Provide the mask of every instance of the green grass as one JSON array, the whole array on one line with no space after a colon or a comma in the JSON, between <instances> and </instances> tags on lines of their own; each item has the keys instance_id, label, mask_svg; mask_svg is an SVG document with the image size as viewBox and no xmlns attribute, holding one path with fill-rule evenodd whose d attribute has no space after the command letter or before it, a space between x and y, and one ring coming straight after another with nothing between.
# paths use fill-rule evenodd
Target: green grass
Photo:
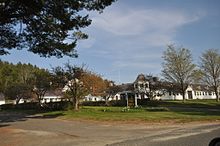
<instances>
[{"instance_id":1,"label":"green grass","mask_svg":"<svg viewBox=\"0 0 220 146\"><path fill-rule=\"evenodd\" d=\"M187 101L183 104L182 101L151 101L147 106L143 106L139 108L133 109L128 109L124 107L101 107L87 106L81 107L80 111L76 112L72 111L61 111L46 113L46 115L50 115L63 114L62 118L69 119L82 119L87 120L110 121L135 121L152 122L171 121L180 122L203 121L213 121L220 120L220 103L218 103L213 100L195 100L193 101Z\"/></svg>"},{"instance_id":2,"label":"green grass","mask_svg":"<svg viewBox=\"0 0 220 146\"><path fill-rule=\"evenodd\" d=\"M35 114L39 113L44 115L45 118L52 118L59 117L59 118L72 120L73 119L87 120L106 121L112 122L112 121L145 122L165 122L163 121L172 122L180 122L203 121L216 121L216 120L220 121L220 102L218 103L214 100L189 100L184 103L181 101L150 101L145 105L140 106L139 108L129 109L125 107L111 107L85 106L81 106L79 111L75 112L70 110L66 111L55 111L51 112L41 111L31 111L29 112L25 110L17 111L15 112L23 112L29 114Z\"/></svg>"}]
</instances>

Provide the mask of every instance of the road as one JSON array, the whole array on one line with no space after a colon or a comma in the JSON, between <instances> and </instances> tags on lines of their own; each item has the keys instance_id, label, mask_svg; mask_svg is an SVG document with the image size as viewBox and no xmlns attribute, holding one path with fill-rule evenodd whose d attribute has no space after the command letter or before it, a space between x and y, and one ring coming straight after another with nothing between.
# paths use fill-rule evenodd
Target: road
<instances>
[{"instance_id":1,"label":"road","mask_svg":"<svg viewBox=\"0 0 220 146\"><path fill-rule=\"evenodd\" d=\"M208 125L203 125L195 126L195 125L188 127L183 126L182 128L176 128L169 132L164 132L166 133L151 136L147 136L139 139L128 140L123 142L112 144L109 146L208 146L209 143L213 138L220 137L220 124L206 124Z\"/></svg>"},{"instance_id":2,"label":"road","mask_svg":"<svg viewBox=\"0 0 220 146\"><path fill-rule=\"evenodd\" d=\"M15 113L9 112L11 113L0 112L0 146L103 146L107 145L112 146L170 146L207 146L209 142L215 137L220 136L220 122L205 123L205 122L200 123L198 122L184 124L166 123L133 123L107 122L84 121L74 120L75 121L64 120L54 117L45 117L41 115L28 115Z\"/></svg>"}]
</instances>

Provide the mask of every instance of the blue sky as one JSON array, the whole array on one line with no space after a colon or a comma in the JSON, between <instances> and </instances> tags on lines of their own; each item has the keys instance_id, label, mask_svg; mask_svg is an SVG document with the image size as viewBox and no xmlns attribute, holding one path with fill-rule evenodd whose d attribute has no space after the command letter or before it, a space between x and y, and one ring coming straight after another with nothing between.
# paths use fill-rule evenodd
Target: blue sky
<instances>
[{"instance_id":1,"label":"blue sky","mask_svg":"<svg viewBox=\"0 0 220 146\"><path fill-rule=\"evenodd\" d=\"M11 55L1 56L2 60L16 63L18 62L35 64L40 67L51 69L51 66L56 67L54 66L62 65L69 60L70 63L80 65L84 63L91 70L102 75L103 77L114 81L117 83L122 83L133 82L139 73L150 74L160 76L162 60L161 56L166 49L167 44L173 44L187 48L191 50L195 64L199 62L199 57L206 49L215 48L220 49L220 0L118 0L116 3L105 9L103 13L99 14L95 12L89 13L93 21L91 25L82 31L88 33L89 39L80 41L76 49L79 54L79 58L73 58L65 57L61 59L58 59L54 57L48 58L42 58L34 54L24 50L20 51L11 51Z\"/></svg>"}]
</instances>

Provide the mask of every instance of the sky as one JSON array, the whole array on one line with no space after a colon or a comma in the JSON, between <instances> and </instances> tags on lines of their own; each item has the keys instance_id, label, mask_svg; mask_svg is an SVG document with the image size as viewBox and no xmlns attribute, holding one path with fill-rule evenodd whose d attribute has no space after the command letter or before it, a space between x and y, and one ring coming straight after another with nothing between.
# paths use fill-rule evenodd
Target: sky
<instances>
[{"instance_id":1,"label":"sky","mask_svg":"<svg viewBox=\"0 0 220 146\"><path fill-rule=\"evenodd\" d=\"M43 58L25 50L13 50L10 55L0 56L2 61L8 61L14 63L22 62L23 63L30 63L42 68L52 69L50 67L61 66L67 62L78 65L86 64L87 68L101 75L105 78L114 81L119 84L133 82L136 78L138 74L151 74L159 77L161 76L162 64L163 61L162 56L164 52L169 44L174 44L179 47L189 48L193 56L194 63L199 64L199 58L204 51L211 48L220 49L220 0L119 0L105 9L103 13L91 12L89 13L92 23L88 28L82 29L82 31L88 34L89 38L86 40L81 40L76 47L79 57L77 58L63 57L61 60L54 57L48 58Z\"/></svg>"}]
</instances>

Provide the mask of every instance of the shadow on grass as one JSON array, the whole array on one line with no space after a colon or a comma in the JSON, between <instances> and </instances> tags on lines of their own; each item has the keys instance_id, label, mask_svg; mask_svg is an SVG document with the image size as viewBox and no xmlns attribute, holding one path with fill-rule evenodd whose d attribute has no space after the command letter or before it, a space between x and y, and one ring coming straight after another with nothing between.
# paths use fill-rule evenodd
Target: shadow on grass
<instances>
[{"instance_id":1,"label":"shadow on grass","mask_svg":"<svg viewBox=\"0 0 220 146\"><path fill-rule=\"evenodd\" d=\"M211 109L207 108L189 107L169 107L169 110L176 113L185 115L198 116L219 116L219 120L220 118L220 109L216 109L212 108Z\"/></svg>"},{"instance_id":2,"label":"shadow on grass","mask_svg":"<svg viewBox=\"0 0 220 146\"><path fill-rule=\"evenodd\" d=\"M56 118L62 116L64 116L64 114L60 112L59 113L47 114L42 113L39 115L40 114L34 115L26 116L26 118L37 119L47 119Z\"/></svg>"},{"instance_id":3,"label":"shadow on grass","mask_svg":"<svg viewBox=\"0 0 220 146\"><path fill-rule=\"evenodd\" d=\"M211 109L212 108L216 109L220 109L220 101L219 103L214 100L186 100L185 102L179 101L156 101L152 100L154 101L144 100L138 100L138 105L146 106L161 107L183 107L188 108L192 107L197 108L207 108Z\"/></svg>"}]
</instances>

